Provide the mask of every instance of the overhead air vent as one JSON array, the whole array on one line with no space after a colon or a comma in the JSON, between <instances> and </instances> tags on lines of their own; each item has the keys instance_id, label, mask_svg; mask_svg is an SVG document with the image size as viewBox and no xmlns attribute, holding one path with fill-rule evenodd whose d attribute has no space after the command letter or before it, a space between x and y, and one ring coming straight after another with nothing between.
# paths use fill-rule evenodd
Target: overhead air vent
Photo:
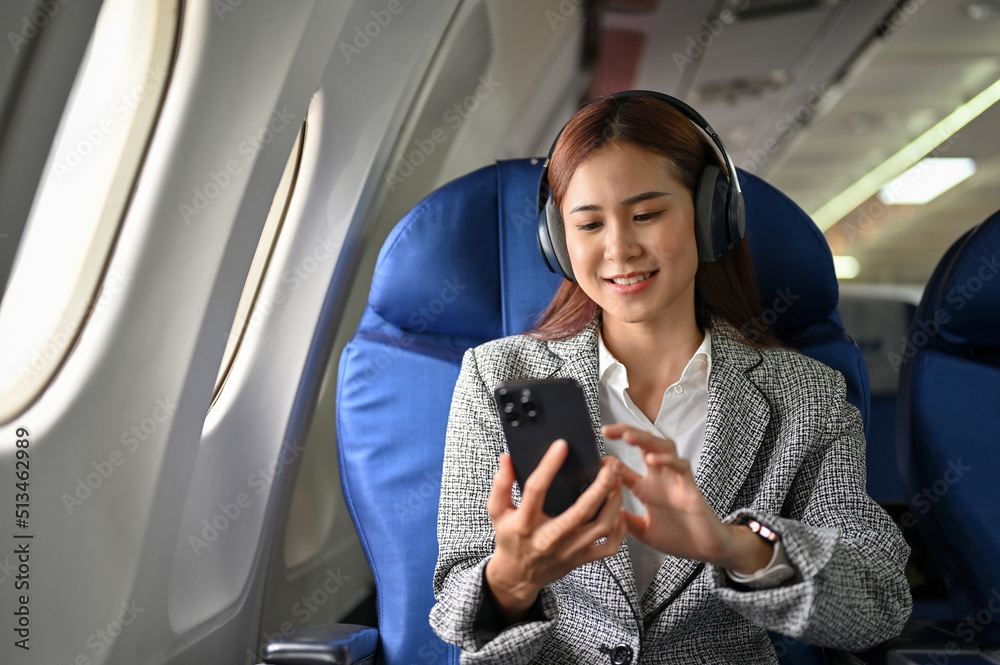
<instances>
[{"instance_id":1,"label":"overhead air vent","mask_svg":"<svg viewBox=\"0 0 1000 665\"><path fill-rule=\"evenodd\" d=\"M746 21L763 18L772 18L816 9L826 6L837 4L839 0L738 0L730 3L731 9L736 16L737 20Z\"/></svg>"},{"instance_id":2,"label":"overhead air vent","mask_svg":"<svg viewBox=\"0 0 1000 665\"><path fill-rule=\"evenodd\" d=\"M703 103L724 102L735 104L746 99L759 99L780 89L788 83L788 74L782 70L777 70L759 76L747 77L741 77L723 80L707 81L697 86L698 99Z\"/></svg>"}]
</instances>

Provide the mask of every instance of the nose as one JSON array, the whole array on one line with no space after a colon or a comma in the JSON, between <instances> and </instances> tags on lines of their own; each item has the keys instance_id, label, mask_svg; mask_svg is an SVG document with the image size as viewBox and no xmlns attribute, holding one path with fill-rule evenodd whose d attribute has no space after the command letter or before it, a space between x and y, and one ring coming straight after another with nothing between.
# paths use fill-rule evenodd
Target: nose
<instances>
[{"instance_id":1,"label":"nose","mask_svg":"<svg viewBox=\"0 0 1000 665\"><path fill-rule=\"evenodd\" d=\"M625 221L616 219L607 223L607 232L605 236L605 247L604 258L611 262L623 264L641 254L642 250L630 221Z\"/></svg>"}]
</instances>

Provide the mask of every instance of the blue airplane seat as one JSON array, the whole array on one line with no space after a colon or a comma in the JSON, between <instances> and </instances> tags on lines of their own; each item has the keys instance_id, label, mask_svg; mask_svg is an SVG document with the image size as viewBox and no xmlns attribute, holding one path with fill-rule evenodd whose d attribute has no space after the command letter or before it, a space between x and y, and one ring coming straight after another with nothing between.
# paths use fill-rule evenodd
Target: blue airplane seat
<instances>
[{"instance_id":1,"label":"blue airplane seat","mask_svg":"<svg viewBox=\"0 0 1000 665\"><path fill-rule=\"evenodd\" d=\"M463 351L483 341L528 330L561 281L546 270L539 255L535 232L535 194L541 167L539 159L501 161L447 184L424 199L397 225L383 246L374 273L369 301L358 329L340 357L337 417L340 468L344 493L375 578L380 647L377 663L458 663L458 652L435 636L427 624L433 600L431 582L437 554L436 523L447 415ZM846 374L852 400L867 417L868 389L861 352L845 334L836 313L837 289L830 252L821 233L802 210L765 182L743 172L749 234L759 275L764 310L763 322L771 325L785 342L825 361ZM802 652L804 646L785 639L777 646L785 662L825 662Z\"/></svg>"},{"instance_id":2,"label":"blue airplane seat","mask_svg":"<svg viewBox=\"0 0 1000 665\"><path fill-rule=\"evenodd\" d=\"M866 439L866 464L868 471L866 490L873 499L894 512L903 511L905 504L896 459L895 415L900 371L899 356L900 339L905 338L916 312L916 302L911 302L907 292L863 292L841 295L838 310L848 332L863 351L868 373L871 400Z\"/></svg>"},{"instance_id":3,"label":"blue airplane seat","mask_svg":"<svg viewBox=\"0 0 1000 665\"><path fill-rule=\"evenodd\" d=\"M823 234L804 211L784 194L754 175L738 170L746 206L746 226L763 309L763 318L783 343L841 372L845 377L849 401L859 409L867 432L870 408L870 396L867 370L861 350L846 333L837 310L839 292L831 252Z\"/></svg>"},{"instance_id":4,"label":"blue airplane seat","mask_svg":"<svg viewBox=\"0 0 1000 665\"><path fill-rule=\"evenodd\" d=\"M546 270L538 253L533 206L541 165L537 160L500 162L465 176L430 194L399 223L385 242L377 262L368 303L357 332L340 357L337 405L338 447L344 492L375 579L381 648L378 664L458 663L458 650L442 642L430 629L428 615L433 604L432 577L437 555L436 525L446 425L453 391L465 349L495 338L524 331L549 302L561 279Z\"/></svg>"},{"instance_id":5,"label":"blue airplane seat","mask_svg":"<svg viewBox=\"0 0 1000 665\"><path fill-rule=\"evenodd\" d=\"M1000 526L996 523L1000 492L995 472L1000 460L1000 413L997 396L1000 384L1000 211L956 241L940 261L926 287L902 355L896 429L898 462L911 514L944 577L954 620L969 619L970 637L983 629L982 616L995 617L1000 605Z\"/></svg>"}]
</instances>

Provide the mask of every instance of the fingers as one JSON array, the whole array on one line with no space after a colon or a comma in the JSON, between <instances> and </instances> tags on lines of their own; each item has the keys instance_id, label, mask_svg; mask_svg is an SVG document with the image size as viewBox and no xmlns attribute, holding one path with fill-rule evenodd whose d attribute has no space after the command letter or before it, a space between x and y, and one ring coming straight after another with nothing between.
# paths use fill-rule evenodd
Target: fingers
<instances>
[{"instance_id":1,"label":"fingers","mask_svg":"<svg viewBox=\"0 0 1000 665\"><path fill-rule=\"evenodd\" d=\"M648 453L642 458L646 464L646 475L641 475L623 464L620 472L623 484L641 499L644 494L642 488L643 481L648 477L659 475L664 471L668 471L678 475L684 475L691 476L693 482L693 476L689 462L673 453Z\"/></svg>"},{"instance_id":2,"label":"fingers","mask_svg":"<svg viewBox=\"0 0 1000 665\"><path fill-rule=\"evenodd\" d=\"M648 452L671 454L676 455L676 447L673 441L658 437L647 431L624 424L618 423L602 427L602 432L605 437L613 439L622 439L627 443L637 446Z\"/></svg>"},{"instance_id":3,"label":"fingers","mask_svg":"<svg viewBox=\"0 0 1000 665\"><path fill-rule=\"evenodd\" d=\"M582 539L584 543L590 544L602 538L609 537L615 529L623 503L623 495L621 487L615 487L608 494L597 514L592 521L582 526Z\"/></svg>"},{"instance_id":4,"label":"fingers","mask_svg":"<svg viewBox=\"0 0 1000 665\"><path fill-rule=\"evenodd\" d=\"M648 468L648 472L656 472L666 469L682 475L692 475L689 461L678 456L676 446L673 441L658 437L647 431L619 423L602 428L604 435L609 438L619 438L646 451L643 458ZM627 469L622 473L623 483L632 490L643 477Z\"/></svg>"},{"instance_id":5,"label":"fingers","mask_svg":"<svg viewBox=\"0 0 1000 665\"><path fill-rule=\"evenodd\" d=\"M584 494L590 493L603 503L597 515L590 521L590 517L597 508L585 508L586 503L579 501L561 515L542 524L535 534L534 543L538 551L548 551L568 564L567 571L617 553L627 533L622 506L622 490L614 478L609 492L594 491L605 484L596 480ZM608 466L605 473L612 472L612 467Z\"/></svg>"},{"instance_id":6,"label":"fingers","mask_svg":"<svg viewBox=\"0 0 1000 665\"><path fill-rule=\"evenodd\" d=\"M623 520L627 528L627 531L641 541L645 541L646 534L649 524L648 516L641 517L623 510Z\"/></svg>"},{"instance_id":7,"label":"fingers","mask_svg":"<svg viewBox=\"0 0 1000 665\"><path fill-rule=\"evenodd\" d=\"M596 478L568 509L542 526L540 531L544 532L544 541L549 545L558 541L562 547L572 550L588 549L597 539L607 536L615 515L622 503L619 469L623 466L615 457L602 461L602 467ZM591 530L604 532L587 535ZM598 521L604 516L603 522Z\"/></svg>"},{"instance_id":8,"label":"fingers","mask_svg":"<svg viewBox=\"0 0 1000 665\"><path fill-rule=\"evenodd\" d=\"M593 537L596 531L597 537L592 540L588 540L586 546L582 548L576 562L577 566L596 561L617 554L628 532L626 520L628 513L620 508L620 496L616 502L617 508L612 508L609 504L607 514L602 509L601 526L599 532L597 525L591 527L585 537ZM604 525L603 520L610 517L610 525ZM601 538L605 538L604 542L594 543Z\"/></svg>"},{"instance_id":9,"label":"fingers","mask_svg":"<svg viewBox=\"0 0 1000 665\"><path fill-rule=\"evenodd\" d=\"M512 487L515 480L514 470L509 455L500 454L499 459L499 467L493 478L491 490L487 504L488 513L494 521L507 510L514 508L511 498Z\"/></svg>"},{"instance_id":10,"label":"fingers","mask_svg":"<svg viewBox=\"0 0 1000 665\"><path fill-rule=\"evenodd\" d=\"M613 486L608 493L597 515L590 521L580 525L572 535L572 539L567 542L567 547L578 551L577 565L608 556L599 553L604 543L596 543L600 540L605 539L612 542L617 541L617 545L613 546L612 552L616 551L626 532L622 516L623 494L620 486Z\"/></svg>"},{"instance_id":11,"label":"fingers","mask_svg":"<svg viewBox=\"0 0 1000 665\"><path fill-rule=\"evenodd\" d=\"M559 469L568 455L568 445L565 440L560 439L552 443L537 466L527 479L522 490L521 508L533 513L541 513L547 491Z\"/></svg>"},{"instance_id":12,"label":"fingers","mask_svg":"<svg viewBox=\"0 0 1000 665\"><path fill-rule=\"evenodd\" d=\"M606 466L610 465L613 466L621 464L620 460L616 457L612 455L605 456L607 457L602 457L600 461L602 466Z\"/></svg>"},{"instance_id":13,"label":"fingers","mask_svg":"<svg viewBox=\"0 0 1000 665\"><path fill-rule=\"evenodd\" d=\"M645 462L649 468L654 469L668 468L677 473L687 475L692 475L690 461L679 457L675 454L659 453L647 453L644 457Z\"/></svg>"},{"instance_id":14,"label":"fingers","mask_svg":"<svg viewBox=\"0 0 1000 665\"><path fill-rule=\"evenodd\" d=\"M644 478L644 476L637 473L626 465L621 463L620 475L621 475L623 485L633 491L637 484L641 482Z\"/></svg>"},{"instance_id":15,"label":"fingers","mask_svg":"<svg viewBox=\"0 0 1000 665\"><path fill-rule=\"evenodd\" d=\"M587 489L577 498L575 502L560 515L553 519L548 525L550 537L554 539L561 539L579 529L586 528L592 519L596 519L595 514L601 509L602 505L610 501L615 492L620 493L619 469L623 466L617 459L611 457L611 461L602 462L602 467L595 479ZM593 542L597 537L589 539L588 543Z\"/></svg>"},{"instance_id":16,"label":"fingers","mask_svg":"<svg viewBox=\"0 0 1000 665\"><path fill-rule=\"evenodd\" d=\"M592 484L582 493L574 504L567 512L571 510L578 512L580 517L585 520L591 518L610 495L614 491L620 488L620 479L621 471L626 467L617 458L611 457L602 461L602 467Z\"/></svg>"}]
</instances>

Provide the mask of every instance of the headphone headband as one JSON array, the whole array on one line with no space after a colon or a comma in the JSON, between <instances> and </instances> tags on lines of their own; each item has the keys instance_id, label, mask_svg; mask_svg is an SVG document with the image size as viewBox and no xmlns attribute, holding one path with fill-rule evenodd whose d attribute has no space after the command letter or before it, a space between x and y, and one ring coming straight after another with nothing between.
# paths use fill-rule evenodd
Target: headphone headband
<instances>
[{"instance_id":1,"label":"headphone headband","mask_svg":"<svg viewBox=\"0 0 1000 665\"><path fill-rule=\"evenodd\" d=\"M611 99L619 99L623 100L636 96L647 96L664 102L674 107L705 132L717 148L726 166L733 190L742 194L734 164L718 133L712 128L705 118L692 107L681 100L661 92L645 90L630 90L611 94L588 103L584 108L592 104ZM567 122L559 131L548 152L543 167L543 174L547 176L548 166L558 142L569 123Z\"/></svg>"},{"instance_id":2,"label":"headphone headband","mask_svg":"<svg viewBox=\"0 0 1000 665\"><path fill-rule=\"evenodd\" d=\"M706 134L719 151L728 173L724 175L717 166L710 164L705 167L694 194L696 217L695 229L700 260L715 261L741 241L745 233L745 218L742 193L734 163L718 134L699 113L685 102L660 92L644 90L631 90L612 94L594 101L587 105L609 100L624 100L638 96L645 96L662 101L676 109ZM548 178L549 163L568 122L559 131L548 152L540 177L537 205L538 223L537 227L539 247L549 270L562 275L571 281L575 280L565 247L565 232L559 212L551 199Z\"/></svg>"}]
</instances>

